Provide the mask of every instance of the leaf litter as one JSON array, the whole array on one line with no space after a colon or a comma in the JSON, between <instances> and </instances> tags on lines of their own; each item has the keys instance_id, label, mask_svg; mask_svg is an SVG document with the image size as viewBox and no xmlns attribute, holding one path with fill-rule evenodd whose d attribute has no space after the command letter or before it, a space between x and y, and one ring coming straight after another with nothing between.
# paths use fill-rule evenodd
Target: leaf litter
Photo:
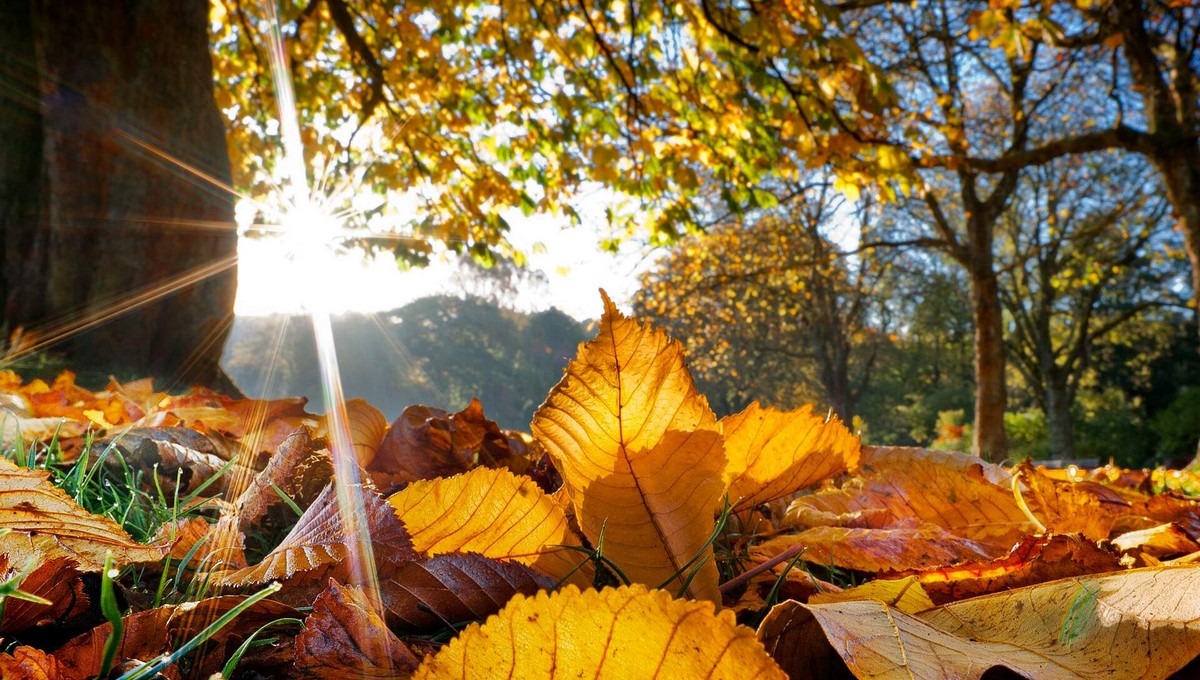
<instances>
[{"instance_id":1,"label":"leaf litter","mask_svg":"<svg viewBox=\"0 0 1200 680\"><path fill-rule=\"evenodd\" d=\"M143 380L87 391L67 372L49 383L0 372L8 460L0 461L0 631L10 643L0 655L3 677L93 677L110 655L121 673L180 677L274 673L299 677L544 677L548 669L597 677L867 677L978 678L998 667L1029 678L1167 678L1200 657L1200 611L1192 594L1200 588L1200 513L1196 501L1163 481L1181 475L1104 468L1063 474L1024 463L1010 469L952 452L863 446L843 424L809 405L786 413L756 405L718 420L692 382L681 346L661 331L625 316L606 297L597 339L583 344L525 433L500 430L476 400L457 413L417 404L392 423L364 400L346 403L351 440L363 483L354 492L374 547L377 588L363 589L346 563L353 548L335 496L326 419L307 413L303 400L238 400L198 389L172 397ZM100 583L114 583L117 595L101 595Z\"/></svg>"}]
</instances>

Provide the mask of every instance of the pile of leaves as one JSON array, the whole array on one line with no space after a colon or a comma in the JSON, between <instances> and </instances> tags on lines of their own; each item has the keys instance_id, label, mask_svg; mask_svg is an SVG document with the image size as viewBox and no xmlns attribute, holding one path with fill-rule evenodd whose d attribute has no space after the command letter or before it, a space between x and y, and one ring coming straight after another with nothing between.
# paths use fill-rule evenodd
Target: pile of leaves
<instances>
[{"instance_id":1,"label":"pile of leaves","mask_svg":"<svg viewBox=\"0 0 1200 680\"><path fill-rule=\"evenodd\" d=\"M1 677L422 677L840 677L976 678L993 668L1036 678L1163 678L1187 668L1200 653L1200 507L1184 493L1195 481L1187 472L1005 468L959 453L864 447L840 422L806 407L786 413L757 405L718 420L693 385L679 342L620 314L607 298L598 337L583 345L533 419L531 433L506 432L487 419L478 401L457 414L415 405L393 423L364 401L345 404L354 461L333 460L327 419L308 414L300 400L238 400L198 389L179 397L154 392L149 380L85 391L66 373L51 384L1 376L8 461L0 461Z\"/></svg>"}]
</instances>

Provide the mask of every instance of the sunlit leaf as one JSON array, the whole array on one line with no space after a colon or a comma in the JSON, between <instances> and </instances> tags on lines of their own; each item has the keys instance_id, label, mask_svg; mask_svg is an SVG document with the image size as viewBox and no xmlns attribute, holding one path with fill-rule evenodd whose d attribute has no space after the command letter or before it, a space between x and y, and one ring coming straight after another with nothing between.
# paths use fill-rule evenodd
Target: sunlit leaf
<instances>
[{"instance_id":1,"label":"sunlit leaf","mask_svg":"<svg viewBox=\"0 0 1200 680\"><path fill-rule=\"evenodd\" d=\"M570 530L562 508L529 479L501 470L481 468L454 477L416 482L387 499L407 529L416 550L430 556L456 552L475 552L487 557L520 562L556 579L566 578L573 573L580 583L586 583L589 571L576 569L587 557L564 546L581 546L580 541Z\"/></svg>"},{"instance_id":2,"label":"sunlit leaf","mask_svg":"<svg viewBox=\"0 0 1200 680\"><path fill-rule=\"evenodd\" d=\"M509 467L516 459L507 439L496 423L486 418L481 403L474 398L467 407L458 413L450 414L442 410L420 405L408 407L393 424L379 446L370 469L392 476L396 482L404 482L450 476L481 466L494 468ZM516 466L517 470L523 469L523 462Z\"/></svg>"},{"instance_id":3,"label":"sunlit leaf","mask_svg":"<svg viewBox=\"0 0 1200 680\"><path fill-rule=\"evenodd\" d=\"M63 672L57 659L36 648L28 646L18 646L9 653L0 654L0 677L27 680L58 680L63 676Z\"/></svg>"},{"instance_id":4,"label":"sunlit leaf","mask_svg":"<svg viewBox=\"0 0 1200 680\"><path fill-rule=\"evenodd\" d=\"M857 466L859 455L859 439L851 434L836 418L830 420L814 414L811 404L787 413L760 407L756 401L739 413L720 420L728 461L725 475L730 501L738 508L744 508L787 496Z\"/></svg>"},{"instance_id":5,"label":"sunlit leaf","mask_svg":"<svg viewBox=\"0 0 1200 680\"><path fill-rule=\"evenodd\" d=\"M769 651L775 652L787 670L808 672L826 662L830 646L857 676L879 678L978 678L989 668L1004 667L1031 678L1165 678L1181 668L1200 653L1200 604L1193 598L1177 596L1200 586L1200 568L1190 566L1137 570L1117 574L1065 579L957 602L913 615L874 601L803 605L782 604L765 619L758 633Z\"/></svg>"},{"instance_id":6,"label":"sunlit leaf","mask_svg":"<svg viewBox=\"0 0 1200 680\"><path fill-rule=\"evenodd\" d=\"M712 603L675 600L668 593L635 586L581 592L571 585L554 594L540 593L533 597L516 596L506 607L482 625L469 626L437 655L427 658L417 673L416 678L527 678L564 677L689 679L694 678L785 678L749 630L736 624L732 612L714 613Z\"/></svg>"},{"instance_id":7,"label":"sunlit leaf","mask_svg":"<svg viewBox=\"0 0 1200 680\"><path fill-rule=\"evenodd\" d=\"M116 562L126 564L157 561L166 553L167 546L148 546L135 542L120 526L110 519L86 512L61 490L48 482L49 472L22 468L5 459L0 459L0 530L7 530L0 538L0 552L7 557L10 568L19 569L30 563L39 563L58 557L67 557L82 571L98 571L103 568L106 552L111 551Z\"/></svg>"},{"instance_id":8,"label":"sunlit leaf","mask_svg":"<svg viewBox=\"0 0 1200 680\"><path fill-rule=\"evenodd\" d=\"M869 600L881 602L904 613L913 614L934 608L934 604L916 577L909 576L901 579L877 579L862 585L837 592L818 593L809 598L808 603L812 604Z\"/></svg>"},{"instance_id":9,"label":"sunlit leaf","mask_svg":"<svg viewBox=\"0 0 1200 680\"><path fill-rule=\"evenodd\" d=\"M605 294L605 310L597 338L581 346L578 356L570 362L563 378L534 416L533 431L561 473L581 529L595 545L603 531L605 556L613 560L632 581L652 586L667 583L679 588L692 565L699 571L686 590L694 597L718 600L716 567L708 541L723 488L720 480L726 464L718 428L705 399L696 391L683 359L682 347L663 333L623 316Z\"/></svg>"},{"instance_id":10,"label":"sunlit leaf","mask_svg":"<svg viewBox=\"0 0 1200 680\"><path fill-rule=\"evenodd\" d=\"M351 558L361 548L350 524L346 522L339 506L336 487L331 483L312 503L285 538L258 564L239 569L218 571L212 574L213 583L229 586L246 586L266 583L275 580L291 579L294 584L300 574L306 582L333 577L345 581L350 580ZM363 513L358 519L368 530L376 560L392 565L417 557L411 546L407 533L390 506L372 491L357 487L350 492L361 498Z\"/></svg>"}]
</instances>

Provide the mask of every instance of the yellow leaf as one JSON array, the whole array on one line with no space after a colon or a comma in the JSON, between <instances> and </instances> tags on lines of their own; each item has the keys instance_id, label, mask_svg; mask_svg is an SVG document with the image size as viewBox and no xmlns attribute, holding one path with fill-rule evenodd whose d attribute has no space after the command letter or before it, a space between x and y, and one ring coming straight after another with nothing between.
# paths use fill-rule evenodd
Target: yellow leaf
<instances>
[{"instance_id":1,"label":"yellow leaf","mask_svg":"<svg viewBox=\"0 0 1200 680\"><path fill-rule=\"evenodd\" d=\"M532 430L561 473L582 532L596 545L603 531L604 555L614 561L633 582L656 586L676 581L681 588L689 570L699 568L687 591L691 596L720 602L715 561L707 541L714 527L714 515L723 490L721 479L725 466L719 429L705 399L696 390L684 361L682 346L662 332L624 317L602 291L605 309L598 336L583 346L534 418Z\"/></svg>"},{"instance_id":2,"label":"yellow leaf","mask_svg":"<svg viewBox=\"0 0 1200 680\"><path fill-rule=\"evenodd\" d=\"M811 405L785 413L768 408L764 409L755 401L742 412L722 419L721 424L728 461L725 474L729 497L736 509L743 509L789 495L857 466L861 443L836 418L829 421L813 414Z\"/></svg>"},{"instance_id":3,"label":"yellow leaf","mask_svg":"<svg viewBox=\"0 0 1200 680\"><path fill-rule=\"evenodd\" d=\"M916 576L909 576L902 579L877 579L862 585L837 592L822 592L809 597L808 604L814 604L863 600L872 600L884 603L902 612L913 614L935 608L934 604Z\"/></svg>"},{"instance_id":4,"label":"yellow leaf","mask_svg":"<svg viewBox=\"0 0 1200 680\"><path fill-rule=\"evenodd\" d=\"M506 470L479 468L453 477L414 482L388 499L408 531L415 549L429 556L458 552L475 552L491 558L516 561L530 566L556 579L562 579L575 572L574 581L587 583L589 571L576 568L587 556L560 546L581 546L580 540L570 531L562 507L540 489L531 479L514 475Z\"/></svg>"},{"instance_id":5,"label":"yellow leaf","mask_svg":"<svg viewBox=\"0 0 1200 680\"><path fill-rule=\"evenodd\" d=\"M712 604L671 599L668 593L636 586L582 591L571 585L554 594L542 592L533 597L517 596L505 608L481 625L472 625L419 668L415 678L521 678L586 677L599 679L658 678L665 680L685 680L693 678L751 678L781 680L786 677L747 628L737 625L731 610L714 614Z\"/></svg>"},{"instance_id":6,"label":"yellow leaf","mask_svg":"<svg viewBox=\"0 0 1200 680\"><path fill-rule=\"evenodd\" d=\"M79 506L66 494L48 481L49 472L22 468L5 459L0 459L0 532L0 554L6 556L9 567L14 570L60 557L67 558L83 572L96 572L103 569L107 551L119 565L157 561L166 554L167 545L153 546L137 543L115 522L107 517L91 514Z\"/></svg>"},{"instance_id":7,"label":"yellow leaf","mask_svg":"<svg viewBox=\"0 0 1200 680\"><path fill-rule=\"evenodd\" d=\"M363 468L370 466L388 429L387 419L380 410L361 398L353 398L345 402L346 424L358 463ZM316 435L323 438L329 438L328 414L321 421Z\"/></svg>"}]
</instances>

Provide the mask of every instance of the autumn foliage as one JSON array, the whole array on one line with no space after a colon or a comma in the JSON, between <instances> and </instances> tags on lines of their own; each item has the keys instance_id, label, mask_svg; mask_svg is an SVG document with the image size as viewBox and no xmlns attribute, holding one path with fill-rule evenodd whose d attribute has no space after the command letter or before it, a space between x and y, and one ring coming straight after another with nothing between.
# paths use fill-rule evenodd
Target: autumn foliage
<instances>
[{"instance_id":1,"label":"autumn foliage","mask_svg":"<svg viewBox=\"0 0 1200 680\"><path fill-rule=\"evenodd\" d=\"M84 390L67 373L51 384L3 376L10 461L0 465L1 632L9 643L0 659L0 677L69 678L161 672L170 677L479 677L836 677L978 678L997 666L1029 678L1169 677L1200 656L1200 605L1192 595L1200 586L1200 507L1153 473L1117 470L1051 471L1025 464L1007 468L959 453L863 447L841 422L810 407L784 413L757 405L719 420L694 386L679 342L619 312L607 298L597 338L584 344L534 418L530 434L504 431L486 418L478 401L458 414L415 405L391 425L365 401L345 405L359 480L334 480L326 418L306 413L302 402L237 400L201 390L177 397L154 392L149 381ZM143 470L142 481L186 502L139 541L116 520L86 511L62 486L63 471L103 469L118 464ZM116 585L117 606L97 594L96 583ZM58 458L38 464L37 452L54 450Z\"/></svg>"}]
</instances>

